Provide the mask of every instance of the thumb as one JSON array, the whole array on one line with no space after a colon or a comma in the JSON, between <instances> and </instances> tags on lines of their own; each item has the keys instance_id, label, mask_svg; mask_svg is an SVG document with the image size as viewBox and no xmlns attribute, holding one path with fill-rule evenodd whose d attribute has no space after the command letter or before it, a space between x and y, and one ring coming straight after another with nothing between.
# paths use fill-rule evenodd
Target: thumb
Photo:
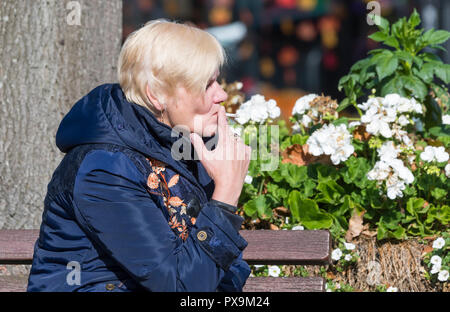
<instances>
[{"instance_id":1,"label":"thumb","mask_svg":"<svg viewBox=\"0 0 450 312\"><path fill-rule=\"evenodd\" d=\"M191 133L190 135L190 139L194 148L194 149L199 157L200 160L204 159L204 155L206 150L206 148L203 141L200 136L196 133Z\"/></svg>"}]
</instances>

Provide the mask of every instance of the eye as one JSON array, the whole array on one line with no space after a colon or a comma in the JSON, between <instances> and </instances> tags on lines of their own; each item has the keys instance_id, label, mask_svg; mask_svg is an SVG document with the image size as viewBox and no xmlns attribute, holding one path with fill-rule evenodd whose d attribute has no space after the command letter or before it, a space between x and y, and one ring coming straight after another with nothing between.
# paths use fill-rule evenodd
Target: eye
<instances>
[{"instance_id":1,"label":"eye","mask_svg":"<svg viewBox=\"0 0 450 312\"><path fill-rule=\"evenodd\" d=\"M209 81L206 87L207 90L215 81L216 80L212 80L210 81Z\"/></svg>"}]
</instances>

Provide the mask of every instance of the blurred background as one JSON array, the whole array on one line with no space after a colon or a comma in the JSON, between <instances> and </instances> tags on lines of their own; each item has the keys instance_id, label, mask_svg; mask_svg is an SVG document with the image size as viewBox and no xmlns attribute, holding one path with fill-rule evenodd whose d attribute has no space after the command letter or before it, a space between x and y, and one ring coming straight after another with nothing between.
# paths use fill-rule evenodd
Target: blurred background
<instances>
[{"instance_id":1,"label":"blurred background","mask_svg":"<svg viewBox=\"0 0 450 312\"><path fill-rule=\"evenodd\" d=\"M222 75L228 83L241 80L246 99L256 93L264 94L266 98L274 98L282 110L282 117L286 119L290 114L296 99L305 94L310 93L325 94L341 102L344 95L337 90L338 81L356 61L366 57L368 51L378 47L378 43L366 38L378 28L367 23L367 14L371 12L367 7L369 0L202 0L123 0L123 40L132 32L151 19L166 18L182 22L189 21L215 35L226 49L230 62L223 70ZM450 30L450 0L378 0L381 10L381 15L392 22L403 16L409 16L415 7L423 19L421 27ZM446 64L450 62L448 53L441 53L441 57ZM449 42L445 48L450 49Z\"/></svg>"}]
</instances>

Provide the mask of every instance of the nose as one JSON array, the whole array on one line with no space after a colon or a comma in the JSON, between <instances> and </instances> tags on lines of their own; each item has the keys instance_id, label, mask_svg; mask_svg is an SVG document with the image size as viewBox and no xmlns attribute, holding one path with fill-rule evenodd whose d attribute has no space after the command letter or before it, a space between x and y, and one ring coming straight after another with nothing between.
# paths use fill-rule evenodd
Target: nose
<instances>
[{"instance_id":1,"label":"nose","mask_svg":"<svg viewBox=\"0 0 450 312\"><path fill-rule=\"evenodd\" d=\"M216 103L220 103L227 100L228 96L228 95L223 89L218 82L215 82L217 88L214 97L214 102Z\"/></svg>"}]
</instances>

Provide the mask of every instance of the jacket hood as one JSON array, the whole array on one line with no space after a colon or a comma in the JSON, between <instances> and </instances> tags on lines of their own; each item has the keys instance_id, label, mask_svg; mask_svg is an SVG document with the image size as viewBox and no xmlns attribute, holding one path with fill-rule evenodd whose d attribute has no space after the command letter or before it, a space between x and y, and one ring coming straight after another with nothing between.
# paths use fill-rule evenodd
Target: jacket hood
<instances>
[{"instance_id":1,"label":"jacket hood","mask_svg":"<svg viewBox=\"0 0 450 312\"><path fill-rule=\"evenodd\" d=\"M66 115L60 123L56 136L56 146L65 154L74 147L81 144L108 143L124 146L135 150L147 156L161 161L183 171L183 166L171 156L171 147L178 140L185 140L180 146L181 153L184 146L190 146L192 158L195 152L189 138L174 130L167 125L158 121L151 111L144 107L127 101L119 84L105 84L97 87L77 102ZM203 137L205 142L214 137ZM181 160L184 164L189 160Z\"/></svg>"}]
</instances>

